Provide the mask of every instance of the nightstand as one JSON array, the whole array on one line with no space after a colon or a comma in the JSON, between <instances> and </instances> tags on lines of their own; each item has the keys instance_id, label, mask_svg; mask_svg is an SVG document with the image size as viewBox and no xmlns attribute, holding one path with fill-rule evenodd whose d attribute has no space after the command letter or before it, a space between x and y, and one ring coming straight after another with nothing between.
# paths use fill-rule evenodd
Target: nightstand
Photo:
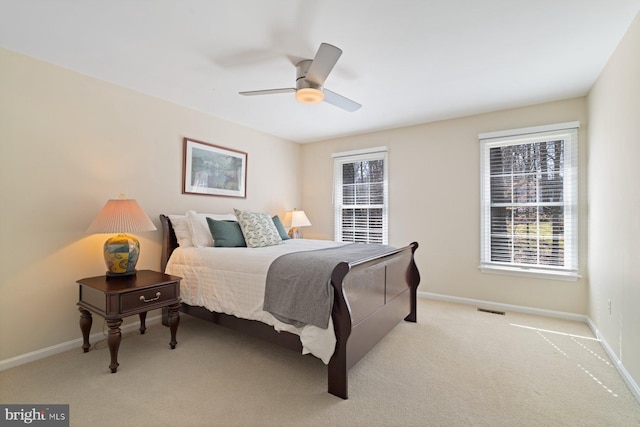
<instances>
[{"instance_id":1,"label":"nightstand","mask_svg":"<svg viewBox=\"0 0 640 427\"><path fill-rule=\"evenodd\" d=\"M92 323L92 312L105 318L109 329L107 341L111 357L110 369L112 373L116 372L119 365L117 356L121 340L121 327L123 317L138 314L140 319L140 333L144 334L146 327L145 323L147 311L167 307L169 312L169 327L171 335L170 348L174 349L177 343L176 338L177 329L179 324L180 286L181 277L173 276L149 270L140 270L136 274L127 276L100 276L82 279L77 281L79 285L79 300L77 304L81 313L80 326L83 337L83 349L85 353L90 349L89 336Z\"/></svg>"}]
</instances>

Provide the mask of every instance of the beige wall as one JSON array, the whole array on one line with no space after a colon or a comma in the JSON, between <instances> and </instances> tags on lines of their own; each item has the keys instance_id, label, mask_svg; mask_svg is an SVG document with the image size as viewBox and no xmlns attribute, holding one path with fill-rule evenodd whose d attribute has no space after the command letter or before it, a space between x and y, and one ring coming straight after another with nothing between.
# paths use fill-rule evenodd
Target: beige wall
<instances>
[{"instance_id":1,"label":"beige wall","mask_svg":"<svg viewBox=\"0 0 640 427\"><path fill-rule=\"evenodd\" d=\"M5 50L0 49L0 269L0 361L79 338L76 279L103 274L105 270L101 249L106 235L88 236L85 230L107 200L123 193L137 200L157 226L159 213L183 213L189 209L205 212L232 212L233 207L282 214L299 203L299 182L300 146L184 108ZM182 137L188 137L248 152L247 199L181 195ZM139 234L142 255L137 268L159 269L160 231ZM95 320L92 332L102 331L102 321ZM268 182L259 178L269 176Z\"/></svg>"},{"instance_id":2,"label":"beige wall","mask_svg":"<svg viewBox=\"0 0 640 427\"><path fill-rule=\"evenodd\" d=\"M636 383L640 383L640 162L640 15L638 15L589 94L589 207L590 216L589 233L590 317ZM611 314L607 307L611 300Z\"/></svg>"},{"instance_id":3,"label":"beige wall","mask_svg":"<svg viewBox=\"0 0 640 427\"><path fill-rule=\"evenodd\" d=\"M559 102L479 115L304 145L302 149L303 181L302 207L314 225L305 230L305 237L333 238L332 187L332 153L368 147L389 146L389 222L390 245L404 245L414 240L421 244L415 256L423 278L419 291L572 313L587 314L588 294L586 260L586 143L587 111L585 97ZM478 133L579 120L582 125L579 135L580 189L579 199L580 207L580 273L584 276L576 282L567 282L488 274L479 272L480 222L479 146Z\"/></svg>"}]
</instances>

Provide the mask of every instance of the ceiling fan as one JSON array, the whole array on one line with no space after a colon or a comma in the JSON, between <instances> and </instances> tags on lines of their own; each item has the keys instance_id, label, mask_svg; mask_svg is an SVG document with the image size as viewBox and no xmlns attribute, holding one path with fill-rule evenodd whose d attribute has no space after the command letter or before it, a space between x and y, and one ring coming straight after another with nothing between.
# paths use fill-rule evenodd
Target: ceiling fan
<instances>
[{"instance_id":1,"label":"ceiling fan","mask_svg":"<svg viewBox=\"0 0 640 427\"><path fill-rule=\"evenodd\" d=\"M328 43L321 43L321 44L313 60L307 59L298 62L296 66L296 87L238 92L245 96L264 95L295 92L296 99L302 103L313 104L323 101L350 112L358 110L362 105L343 96L324 88L323 85L327 77L334 67L342 53L342 50Z\"/></svg>"}]
</instances>

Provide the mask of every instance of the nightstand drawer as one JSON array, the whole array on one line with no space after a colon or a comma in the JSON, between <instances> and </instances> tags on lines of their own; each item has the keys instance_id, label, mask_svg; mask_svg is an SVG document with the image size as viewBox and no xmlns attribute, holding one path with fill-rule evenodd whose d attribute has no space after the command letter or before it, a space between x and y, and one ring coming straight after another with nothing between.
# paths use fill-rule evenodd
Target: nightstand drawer
<instances>
[{"instance_id":1,"label":"nightstand drawer","mask_svg":"<svg viewBox=\"0 0 640 427\"><path fill-rule=\"evenodd\" d=\"M170 283L170 284L133 292L122 294L120 301L120 312L123 314L133 311L139 311L142 309L147 309L151 310L157 306L163 306L167 305L167 301L178 300L178 283Z\"/></svg>"}]
</instances>

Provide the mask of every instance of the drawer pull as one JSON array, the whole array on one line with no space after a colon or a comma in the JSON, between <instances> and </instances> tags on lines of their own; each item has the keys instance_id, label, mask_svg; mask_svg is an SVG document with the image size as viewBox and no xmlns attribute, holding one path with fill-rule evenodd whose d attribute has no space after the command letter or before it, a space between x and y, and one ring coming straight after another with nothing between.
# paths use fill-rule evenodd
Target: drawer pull
<instances>
[{"instance_id":1,"label":"drawer pull","mask_svg":"<svg viewBox=\"0 0 640 427\"><path fill-rule=\"evenodd\" d=\"M162 293L158 291L155 295L157 297L150 299L147 300L144 296L140 296L140 301L142 301L146 303L158 300L160 298L161 294Z\"/></svg>"}]
</instances>

